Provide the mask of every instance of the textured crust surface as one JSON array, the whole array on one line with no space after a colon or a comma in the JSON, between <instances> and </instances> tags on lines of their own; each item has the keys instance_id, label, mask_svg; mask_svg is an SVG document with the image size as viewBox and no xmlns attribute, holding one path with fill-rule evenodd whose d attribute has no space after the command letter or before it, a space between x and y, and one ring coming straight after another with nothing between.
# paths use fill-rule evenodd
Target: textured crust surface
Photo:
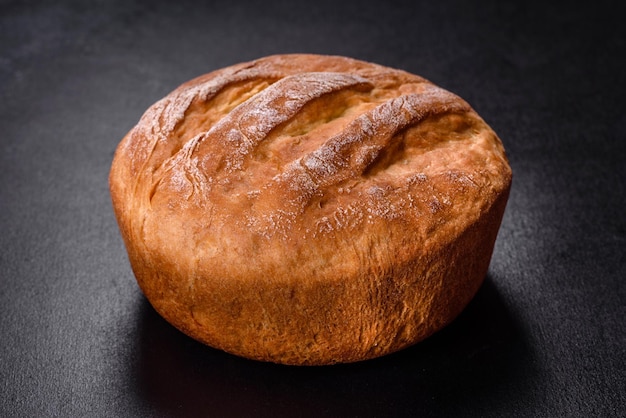
<instances>
[{"instance_id":1,"label":"textured crust surface","mask_svg":"<svg viewBox=\"0 0 626 418\"><path fill-rule=\"evenodd\" d=\"M342 57L307 55L278 55L222 69L187 82L153 105L120 143L111 168L110 186L114 208L139 286L158 312L181 331L211 346L249 358L288 364L327 364L358 361L383 355L416 343L449 323L473 297L486 274L511 183L511 172L499 138L465 101L420 77L405 72Z\"/></svg>"}]
</instances>

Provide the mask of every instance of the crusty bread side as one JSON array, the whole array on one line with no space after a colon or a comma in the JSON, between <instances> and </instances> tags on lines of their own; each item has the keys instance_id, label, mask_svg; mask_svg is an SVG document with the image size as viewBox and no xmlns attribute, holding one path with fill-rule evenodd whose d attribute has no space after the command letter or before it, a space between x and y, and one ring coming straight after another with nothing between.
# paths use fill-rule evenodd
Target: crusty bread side
<instances>
[{"instance_id":1,"label":"crusty bread side","mask_svg":"<svg viewBox=\"0 0 626 418\"><path fill-rule=\"evenodd\" d=\"M248 358L280 363L316 365L358 361L394 352L422 340L453 320L473 297L486 274L511 185L511 172L500 139L465 101L420 77L406 72L343 57L310 55L278 55L218 70L185 83L149 109L118 146L109 178L113 205L138 283L152 305L163 317L186 334L213 347Z\"/></svg>"}]
</instances>

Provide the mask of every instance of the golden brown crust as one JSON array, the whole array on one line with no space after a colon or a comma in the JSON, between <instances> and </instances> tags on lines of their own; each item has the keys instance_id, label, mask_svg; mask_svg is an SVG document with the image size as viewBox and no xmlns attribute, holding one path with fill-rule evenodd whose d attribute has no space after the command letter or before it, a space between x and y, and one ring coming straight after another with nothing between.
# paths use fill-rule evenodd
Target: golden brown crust
<instances>
[{"instance_id":1,"label":"golden brown crust","mask_svg":"<svg viewBox=\"0 0 626 418\"><path fill-rule=\"evenodd\" d=\"M510 187L511 173L499 138L465 101L419 77L405 72L342 57L307 55L278 55L222 69L187 82L150 108L117 148L110 175L110 187L115 211L137 281L156 310L181 331L211 346L249 358L288 364L326 364L357 361L390 353L417 342L449 323L473 297L486 273Z\"/></svg>"}]
</instances>

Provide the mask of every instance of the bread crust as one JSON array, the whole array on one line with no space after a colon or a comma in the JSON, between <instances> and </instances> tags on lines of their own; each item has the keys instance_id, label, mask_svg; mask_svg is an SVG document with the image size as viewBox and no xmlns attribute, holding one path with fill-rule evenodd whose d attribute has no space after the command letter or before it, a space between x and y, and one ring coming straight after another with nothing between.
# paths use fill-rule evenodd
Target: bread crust
<instances>
[{"instance_id":1,"label":"bread crust","mask_svg":"<svg viewBox=\"0 0 626 418\"><path fill-rule=\"evenodd\" d=\"M384 355L414 344L450 323L472 298L485 277L508 196L512 174L500 139L464 100L422 78L406 72L344 57L296 54L272 56L218 70L189 81L149 108L116 149L109 180L113 206L137 282L149 301L166 320L186 334L210 346L251 359L298 365L317 365L359 361Z\"/></svg>"}]
</instances>

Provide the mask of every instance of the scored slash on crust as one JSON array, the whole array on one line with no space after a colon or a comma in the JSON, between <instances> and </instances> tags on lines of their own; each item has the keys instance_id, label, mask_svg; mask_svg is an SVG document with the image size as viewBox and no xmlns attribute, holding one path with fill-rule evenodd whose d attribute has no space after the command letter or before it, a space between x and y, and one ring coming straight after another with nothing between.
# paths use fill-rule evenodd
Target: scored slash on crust
<instances>
[{"instance_id":1,"label":"scored slash on crust","mask_svg":"<svg viewBox=\"0 0 626 418\"><path fill-rule=\"evenodd\" d=\"M371 182L372 178L367 178L381 152L393 145L393 138L405 129L419 124L422 120L448 114L468 112L470 107L455 95L428 83L416 83L418 92L387 97L377 92L381 97L373 99L358 112L347 118L338 131L324 132L328 137L317 141L318 147L288 162L282 161L282 167L273 174L268 184L258 184L254 191L246 190L250 208L246 224L265 235L270 235L289 227L289 222L302 213L314 197L323 195L325 188L334 187L349 179L360 178ZM321 98L347 90L371 95L376 85L360 76L329 72L311 72L287 76L271 84L219 117L213 125L189 139L153 168L155 174L149 198L150 203L160 188L182 191L186 190L187 201L194 195L210 197L212 184L228 185L239 182L253 184L254 170L246 167L245 179L241 179L245 163L255 158L255 151L262 142L279 137L281 128L296 118L301 118L305 108ZM174 102L177 106L190 107L195 100L210 100L236 82L227 83L218 78L197 89L193 95L188 88ZM159 121L161 130L178 131L183 123L180 111L168 113L163 124L163 116L151 120ZM364 209L369 215L390 213L389 209L374 211L371 205ZM254 80L257 75L236 77L239 83ZM276 193L289 193L290 199L279 199ZM281 202L280 206L269 210L268 202ZM328 105L337 106L337 99L331 99ZM260 208L260 216L255 215L255 207ZM326 227L317 230L330 230ZM264 144L266 149L272 146Z\"/></svg>"}]
</instances>

